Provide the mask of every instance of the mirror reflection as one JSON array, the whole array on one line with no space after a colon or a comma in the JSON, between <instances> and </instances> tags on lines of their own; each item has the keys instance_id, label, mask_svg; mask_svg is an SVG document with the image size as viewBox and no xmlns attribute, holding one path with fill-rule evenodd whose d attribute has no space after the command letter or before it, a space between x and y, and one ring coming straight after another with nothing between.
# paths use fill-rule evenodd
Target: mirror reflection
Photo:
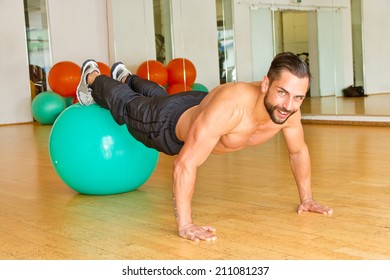
<instances>
[{"instance_id":1,"label":"mirror reflection","mask_svg":"<svg viewBox=\"0 0 390 280\"><path fill-rule=\"evenodd\" d=\"M232 12L232 0L216 0L217 20L217 24L218 32L217 30L218 44L219 70L219 76L221 84L228 82L233 82L237 81L236 74L235 59L234 38L234 34Z\"/></svg>"},{"instance_id":2,"label":"mirror reflection","mask_svg":"<svg viewBox=\"0 0 390 280\"><path fill-rule=\"evenodd\" d=\"M172 59L172 40L170 14L170 5L169 0L153 0L154 23L155 35L156 56L156 60L164 64L165 64Z\"/></svg>"},{"instance_id":3,"label":"mirror reflection","mask_svg":"<svg viewBox=\"0 0 390 280\"><path fill-rule=\"evenodd\" d=\"M27 44L29 64L29 70L32 93L32 99L35 95L47 90L46 78L51 66L49 40L49 34L46 13L46 5L38 0L24 0Z\"/></svg>"}]
</instances>

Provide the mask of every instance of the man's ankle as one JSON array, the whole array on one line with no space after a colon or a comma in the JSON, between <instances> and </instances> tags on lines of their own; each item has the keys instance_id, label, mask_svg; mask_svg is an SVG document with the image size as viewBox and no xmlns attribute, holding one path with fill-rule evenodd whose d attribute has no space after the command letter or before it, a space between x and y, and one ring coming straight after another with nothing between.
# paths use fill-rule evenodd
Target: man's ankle
<instances>
[{"instance_id":1,"label":"man's ankle","mask_svg":"<svg viewBox=\"0 0 390 280\"><path fill-rule=\"evenodd\" d=\"M125 83L127 78L128 78L129 75L127 75L125 76L121 79L122 84L123 83Z\"/></svg>"},{"instance_id":2,"label":"man's ankle","mask_svg":"<svg viewBox=\"0 0 390 280\"><path fill-rule=\"evenodd\" d=\"M93 71L92 73L88 74L86 78L88 86L89 85L91 85L99 74L97 71Z\"/></svg>"}]
</instances>

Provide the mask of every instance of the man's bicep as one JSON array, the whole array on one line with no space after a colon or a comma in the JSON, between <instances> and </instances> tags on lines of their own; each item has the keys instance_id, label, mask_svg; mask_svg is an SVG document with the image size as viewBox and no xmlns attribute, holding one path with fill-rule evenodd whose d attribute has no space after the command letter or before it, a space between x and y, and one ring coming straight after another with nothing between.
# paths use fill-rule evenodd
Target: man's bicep
<instances>
[{"instance_id":1,"label":"man's bicep","mask_svg":"<svg viewBox=\"0 0 390 280\"><path fill-rule=\"evenodd\" d=\"M231 105L227 106L221 106L224 104L218 103L219 106L210 106L201 112L192 123L184 142L185 143L179 155L183 157L188 161L196 161L193 163L198 166L202 164L213 150L220 140L221 137L231 132L240 120L240 113L233 107Z\"/></svg>"},{"instance_id":2,"label":"man's bicep","mask_svg":"<svg viewBox=\"0 0 390 280\"><path fill-rule=\"evenodd\" d=\"M197 166L201 165L207 158L219 142L221 137L229 133L237 123L237 113L233 110L222 111L221 106L207 108L201 113L197 117L193 122L189 130L182 150L179 155L183 157L186 161L191 162Z\"/></svg>"},{"instance_id":3,"label":"man's bicep","mask_svg":"<svg viewBox=\"0 0 390 280\"><path fill-rule=\"evenodd\" d=\"M197 166L201 165L207 158L214 148L218 143L221 135L214 130L208 125L196 124L196 122L189 131L182 149L179 155L180 158Z\"/></svg>"}]
</instances>

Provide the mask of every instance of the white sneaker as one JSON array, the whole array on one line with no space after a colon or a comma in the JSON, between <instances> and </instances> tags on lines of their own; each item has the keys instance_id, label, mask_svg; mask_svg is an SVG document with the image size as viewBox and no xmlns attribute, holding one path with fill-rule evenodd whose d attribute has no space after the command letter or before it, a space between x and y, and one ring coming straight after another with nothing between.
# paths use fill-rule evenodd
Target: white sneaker
<instances>
[{"instance_id":1,"label":"white sneaker","mask_svg":"<svg viewBox=\"0 0 390 280\"><path fill-rule=\"evenodd\" d=\"M84 62L81 69L81 77L80 82L77 88L76 94L78 100L81 105L86 106L96 103L93 99L92 94L92 90L89 85L87 81L87 75L95 71L97 71L100 75L100 71L97 64L95 60L89 59Z\"/></svg>"},{"instance_id":2,"label":"white sneaker","mask_svg":"<svg viewBox=\"0 0 390 280\"><path fill-rule=\"evenodd\" d=\"M125 67L125 65L121 62L117 62L113 64L111 68L111 77L116 80L121 82L123 78L132 73Z\"/></svg>"}]
</instances>

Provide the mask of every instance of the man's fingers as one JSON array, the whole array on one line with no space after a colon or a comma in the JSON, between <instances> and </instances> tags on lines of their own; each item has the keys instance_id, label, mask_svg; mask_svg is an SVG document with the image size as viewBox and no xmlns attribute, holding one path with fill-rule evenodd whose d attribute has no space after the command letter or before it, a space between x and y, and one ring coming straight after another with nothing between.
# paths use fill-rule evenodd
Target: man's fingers
<instances>
[{"instance_id":1,"label":"man's fingers","mask_svg":"<svg viewBox=\"0 0 390 280\"><path fill-rule=\"evenodd\" d=\"M324 214L331 215L333 214L333 210L329 208L324 212Z\"/></svg>"},{"instance_id":2,"label":"man's fingers","mask_svg":"<svg viewBox=\"0 0 390 280\"><path fill-rule=\"evenodd\" d=\"M211 241L216 240L217 237L216 237L214 233L216 232L215 228L214 228L210 226L196 226L192 225L191 227L187 228L187 230L178 235L180 235L185 238L194 241L201 241L199 240L207 241Z\"/></svg>"},{"instance_id":3,"label":"man's fingers","mask_svg":"<svg viewBox=\"0 0 390 280\"><path fill-rule=\"evenodd\" d=\"M309 205L306 205L300 204L297 211L298 213L299 214L300 214L307 211L311 212L320 213L327 215L331 215L333 212L334 211L330 208L326 206L323 206L317 203L313 203Z\"/></svg>"},{"instance_id":4,"label":"man's fingers","mask_svg":"<svg viewBox=\"0 0 390 280\"><path fill-rule=\"evenodd\" d=\"M210 226L202 226L203 229L210 232L216 232L216 229Z\"/></svg>"}]
</instances>

